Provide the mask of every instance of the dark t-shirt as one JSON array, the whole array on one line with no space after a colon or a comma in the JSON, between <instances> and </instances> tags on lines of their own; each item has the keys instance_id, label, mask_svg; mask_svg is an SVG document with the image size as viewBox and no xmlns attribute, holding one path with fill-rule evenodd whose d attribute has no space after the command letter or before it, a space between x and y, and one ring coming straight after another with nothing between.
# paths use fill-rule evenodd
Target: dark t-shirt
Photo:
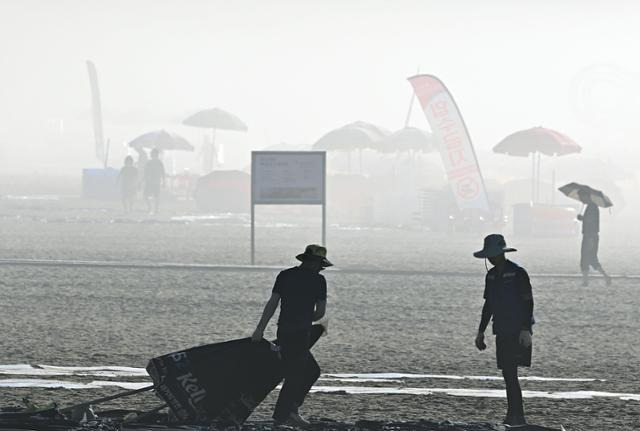
<instances>
[{"instance_id":1,"label":"dark t-shirt","mask_svg":"<svg viewBox=\"0 0 640 431\"><path fill-rule=\"evenodd\" d=\"M327 299L327 292L326 281L323 275L298 267L294 267L280 272L276 279L273 289L273 293L279 294L281 298L281 308L278 323L280 329L291 330L305 329L310 328L313 322L313 316L316 302Z\"/></svg>"},{"instance_id":2,"label":"dark t-shirt","mask_svg":"<svg viewBox=\"0 0 640 431\"><path fill-rule=\"evenodd\" d=\"M165 174L164 166L161 161L156 159L153 159L146 163L144 170L144 174L145 184L148 187L159 187Z\"/></svg>"},{"instance_id":3,"label":"dark t-shirt","mask_svg":"<svg viewBox=\"0 0 640 431\"><path fill-rule=\"evenodd\" d=\"M488 303L493 317L493 334L506 335L519 333L523 326L527 326L533 317L525 304L532 299L532 288L527 271L507 259L501 278L499 276L495 267L488 272L486 278L484 296Z\"/></svg>"},{"instance_id":4,"label":"dark t-shirt","mask_svg":"<svg viewBox=\"0 0 640 431\"><path fill-rule=\"evenodd\" d=\"M588 204L584 212L582 222L582 233L588 235L594 235L599 233L599 208L594 204Z\"/></svg>"}]
</instances>

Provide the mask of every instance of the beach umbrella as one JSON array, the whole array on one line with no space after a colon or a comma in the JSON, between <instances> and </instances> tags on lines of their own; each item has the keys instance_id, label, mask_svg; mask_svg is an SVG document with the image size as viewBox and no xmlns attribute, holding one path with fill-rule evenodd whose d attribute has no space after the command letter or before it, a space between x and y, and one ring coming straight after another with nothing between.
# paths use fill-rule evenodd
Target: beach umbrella
<instances>
[{"instance_id":1,"label":"beach umbrella","mask_svg":"<svg viewBox=\"0 0 640 431\"><path fill-rule=\"evenodd\" d=\"M499 153L521 157L532 156L532 187L531 200L534 201L536 197L536 187L539 194L541 154L552 156L560 156L581 152L581 147L570 138L563 134L554 130L541 127L536 127L519 131L506 137L497 144L493 149L494 153Z\"/></svg>"},{"instance_id":2,"label":"beach umbrella","mask_svg":"<svg viewBox=\"0 0 640 431\"><path fill-rule=\"evenodd\" d=\"M602 191L594 189L589 186L573 182L563 186L558 189L560 191L566 196L572 199L577 200L585 204L589 204L582 199L583 196L588 196L591 202L602 208L608 208L613 206L611 199L605 195Z\"/></svg>"},{"instance_id":3,"label":"beach umbrella","mask_svg":"<svg viewBox=\"0 0 640 431\"><path fill-rule=\"evenodd\" d=\"M213 161L216 154L216 130L227 130L244 132L248 131L247 125L235 115L219 108L212 108L199 111L183 120L183 124L188 126L207 129L210 129L212 132L210 145L212 150L210 155L204 157L204 166L205 174L211 171L214 163ZM203 146L207 146L206 142Z\"/></svg>"},{"instance_id":4,"label":"beach umbrella","mask_svg":"<svg viewBox=\"0 0 640 431\"><path fill-rule=\"evenodd\" d=\"M194 151L194 147L184 138L176 134L168 132L164 129L146 133L129 142L129 146L136 149L141 149L145 148L156 149L163 151L172 150Z\"/></svg>"},{"instance_id":5,"label":"beach umbrella","mask_svg":"<svg viewBox=\"0 0 640 431\"><path fill-rule=\"evenodd\" d=\"M391 134L388 130L379 126L369 123L361 121L357 121L333 130L322 136L312 147L313 150L330 151L342 151L347 152L349 159L349 171L350 169L350 155L352 151L358 151L360 155L360 173L362 173L362 150L367 149L375 149L378 142Z\"/></svg>"},{"instance_id":6,"label":"beach umbrella","mask_svg":"<svg viewBox=\"0 0 640 431\"><path fill-rule=\"evenodd\" d=\"M213 108L200 111L186 118L183 122L184 125L201 128L240 131L248 131L247 125L235 115L219 108Z\"/></svg>"},{"instance_id":7,"label":"beach umbrella","mask_svg":"<svg viewBox=\"0 0 640 431\"><path fill-rule=\"evenodd\" d=\"M373 134L376 140L381 139L391 134L390 130L387 129L378 125L363 121L356 121L346 125L345 127L349 127L360 128L368 131Z\"/></svg>"},{"instance_id":8,"label":"beach umbrella","mask_svg":"<svg viewBox=\"0 0 640 431\"><path fill-rule=\"evenodd\" d=\"M532 154L538 153L550 156L559 156L581 152L581 147L570 138L559 132L549 129L541 127L535 127L529 129L518 131L506 137L497 144L492 150L497 153L502 153L515 156L527 157Z\"/></svg>"},{"instance_id":9,"label":"beach umbrella","mask_svg":"<svg viewBox=\"0 0 640 431\"><path fill-rule=\"evenodd\" d=\"M430 133L421 129L413 127L405 127L384 138L379 142L375 149L382 153L418 152L430 152L435 150L433 139Z\"/></svg>"}]
</instances>

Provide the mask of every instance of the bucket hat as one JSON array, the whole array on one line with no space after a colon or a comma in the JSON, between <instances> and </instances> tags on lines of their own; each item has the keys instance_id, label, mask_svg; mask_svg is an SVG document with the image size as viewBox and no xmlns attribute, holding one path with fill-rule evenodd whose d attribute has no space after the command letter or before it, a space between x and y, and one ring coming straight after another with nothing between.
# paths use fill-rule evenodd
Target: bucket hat
<instances>
[{"instance_id":1,"label":"bucket hat","mask_svg":"<svg viewBox=\"0 0 640 431\"><path fill-rule=\"evenodd\" d=\"M325 267L333 266L333 264L326 258L327 254L327 250L325 247L315 244L311 244L306 247L305 252L296 256L298 260L303 262L307 260L317 260L321 261L322 265Z\"/></svg>"},{"instance_id":2,"label":"bucket hat","mask_svg":"<svg viewBox=\"0 0 640 431\"><path fill-rule=\"evenodd\" d=\"M504 253L518 251L514 248L506 247L506 242L503 236L499 234L490 234L484 238L484 245L482 250L473 253L474 257L479 258L488 258L497 256Z\"/></svg>"}]
</instances>

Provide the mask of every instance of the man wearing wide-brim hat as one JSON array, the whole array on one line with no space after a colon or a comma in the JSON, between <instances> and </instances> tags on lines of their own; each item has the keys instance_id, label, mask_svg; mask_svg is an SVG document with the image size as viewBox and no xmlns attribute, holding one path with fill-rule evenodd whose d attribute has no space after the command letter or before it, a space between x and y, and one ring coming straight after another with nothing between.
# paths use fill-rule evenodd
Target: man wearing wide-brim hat
<instances>
[{"instance_id":1,"label":"man wearing wide-brim hat","mask_svg":"<svg viewBox=\"0 0 640 431\"><path fill-rule=\"evenodd\" d=\"M327 258L327 248L313 244L306 247L304 253L297 255L300 265L280 272L276 279L271 296L264 309L261 319L251 337L255 341L262 340L266 326L280 303L281 307L278 323L277 337L282 356L284 375L284 382L275 407L273 418L277 423L304 428L310 424L297 412L309 391L320 375L320 369L310 350L310 333L313 322L322 319L326 313L327 291L326 280L319 272L333 264Z\"/></svg>"},{"instance_id":2,"label":"man wearing wide-brim hat","mask_svg":"<svg viewBox=\"0 0 640 431\"><path fill-rule=\"evenodd\" d=\"M518 377L518 366L530 367L532 351L533 297L529 277L525 269L505 258L505 253L517 251L516 249L507 247L504 237L498 234L492 234L485 237L483 249L474 253L475 258L486 258L493 266L486 275L484 295L485 300L475 345L480 350L485 350L484 333L490 320L493 319L493 332L496 336L496 349L497 365L502 371L506 386L508 405L507 413L504 423L513 427L526 425L522 395Z\"/></svg>"}]
</instances>

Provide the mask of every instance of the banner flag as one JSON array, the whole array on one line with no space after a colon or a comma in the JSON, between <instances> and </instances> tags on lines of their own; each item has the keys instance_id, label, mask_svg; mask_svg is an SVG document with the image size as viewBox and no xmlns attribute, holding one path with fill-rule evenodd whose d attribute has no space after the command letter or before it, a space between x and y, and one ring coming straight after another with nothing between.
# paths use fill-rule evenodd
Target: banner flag
<instances>
[{"instance_id":1,"label":"banner flag","mask_svg":"<svg viewBox=\"0 0 640 431\"><path fill-rule=\"evenodd\" d=\"M443 83L435 76L422 74L411 77L409 80L420 103L429 123L444 164L445 170L459 209L477 209L485 211L490 211L488 199L478 162L468 131L458 108L450 93Z\"/></svg>"},{"instance_id":2,"label":"banner flag","mask_svg":"<svg viewBox=\"0 0 640 431\"><path fill-rule=\"evenodd\" d=\"M94 132L96 156L102 163L105 163L105 153L103 132L102 115L100 95L98 84L96 68L93 62L87 61L87 66L89 77L92 101L92 113Z\"/></svg>"}]
</instances>

